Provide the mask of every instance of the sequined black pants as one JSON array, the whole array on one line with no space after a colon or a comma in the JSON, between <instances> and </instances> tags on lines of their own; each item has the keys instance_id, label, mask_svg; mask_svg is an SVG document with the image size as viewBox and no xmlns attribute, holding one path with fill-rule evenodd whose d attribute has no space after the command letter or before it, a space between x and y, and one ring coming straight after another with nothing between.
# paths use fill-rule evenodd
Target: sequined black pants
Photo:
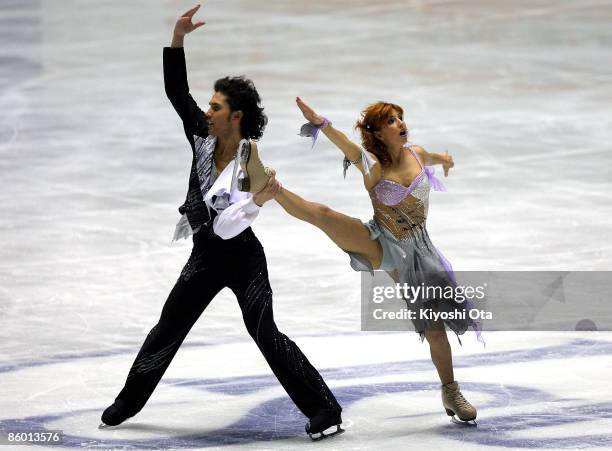
<instances>
[{"instance_id":1,"label":"sequined black pants","mask_svg":"<svg viewBox=\"0 0 612 451\"><path fill-rule=\"evenodd\" d=\"M319 373L310 363L295 343L278 330L273 318L272 291L269 283L265 256L262 246L249 227L238 236L229 240L222 240L206 229L194 235L194 246L190 257L163 308L159 321L149 333L130 370L126 383L117 398L123 400L133 415L143 408L190 329L217 293L224 287L229 287L236 295L247 330L261 351L273 372L295 404L309 419L322 410L339 412L341 408Z\"/></svg>"}]
</instances>

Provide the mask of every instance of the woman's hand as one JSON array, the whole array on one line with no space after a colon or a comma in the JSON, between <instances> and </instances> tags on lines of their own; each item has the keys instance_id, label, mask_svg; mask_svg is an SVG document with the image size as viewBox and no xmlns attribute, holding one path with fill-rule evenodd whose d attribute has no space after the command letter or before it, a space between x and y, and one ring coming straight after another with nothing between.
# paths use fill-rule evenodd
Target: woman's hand
<instances>
[{"instance_id":1,"label":"woman's hand","mask_svg":"<svg viewBox=\"0 0 612 451\"><path fill-rule=\"evenodd\" d=\"M275 171L269 179L264 188L257 193L253 195L253 200L260 208L266 202L274 198L278 193L281 188L281 184L275 177Z\"/></svg>"},{"instance_id":2,"label":"woman's hand","mask_svg":"<svg viewBox=\"0 0 612 451\"><path fill-rule=\"evenodd\" d=\"M444 176L447 177L450 169L454 167L454 162L452 156L448 154L448 151L445 151L444 155L442 156L443 158L442 164L444 172Z\"/></svg>"},{"instance_id":3,"label":"woman's hand","mask_svg":"<svg viewBox=\"0 0 612 451\"><path fill-rule=\"evenodd\" d=\"M306 104L300 97L296 97L296 103L298 107L301 111L305 119L316 126L323 124L324 118L316 113L313 109Z\"/></svg>"},{"instance_id":4,"label":"woman's hand","mask_svg":"<svg viewBox=\"0 0 612 451\"><path fill-rule=\"evenodd\" d=\"M198 4L193 7L182 14L177 21L175 25L174 32L174 36L180 38L184 37L187 34L204 25L206 23L203 21L199 21L195 23L192 22L192 18L196 12L197 12L201 5Z\"/></svg>"}]
</instances>

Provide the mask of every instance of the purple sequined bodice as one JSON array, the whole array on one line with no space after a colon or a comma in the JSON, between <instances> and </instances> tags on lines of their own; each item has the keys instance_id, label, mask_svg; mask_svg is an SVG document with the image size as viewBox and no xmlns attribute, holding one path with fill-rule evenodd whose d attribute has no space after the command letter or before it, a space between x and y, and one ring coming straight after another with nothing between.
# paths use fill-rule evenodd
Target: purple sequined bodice
<instances>
[{"instance_id":1,"label":"purple sequined bodice","mask_svg":"<svg viewBox=\"0 0 612 451\"><path fill-rule=\"evenodd\" d=\"M414 228L424 223L426 219L428 208L429 192L432 187L436 190L445 190L443 186L435 176L433 167L423 166L414 151L408 148L422 169L408 187L394 181L383 178L373 188L370 192L376 220L399 240L403 240L411 236Z\"/></svg>"},{"instance_id":2,"label":"purple sequined bodice","mask_svg":"<svg viewBox=\"0 0 612 451\"><path fill-rule=\"evenodd\" d=\"M373 189L378 199L386 205L390 206L399 204L405 197L413 191L423 178L423 170L422 170L413 181L410 186L406 187L399 183L388 179L382 179Z\"/></svg>"}]
</instances>

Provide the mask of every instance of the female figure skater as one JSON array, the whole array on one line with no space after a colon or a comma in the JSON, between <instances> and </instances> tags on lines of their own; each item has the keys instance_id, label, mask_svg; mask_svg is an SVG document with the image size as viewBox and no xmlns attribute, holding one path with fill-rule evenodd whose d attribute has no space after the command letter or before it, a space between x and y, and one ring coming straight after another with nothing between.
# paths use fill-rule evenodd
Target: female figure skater
<instances>
[{"instance_id":1,"label":"female figure skater","mask_svg":"<svg viewBox=\"0 0 612 451\"><path fill-rule=\"evenodd\" d=\"M374 210L374 219L365 224L359 220L335 211L324 205L308 201L282 187L274 198L292 216L310 223L321 229L342 249L349 254L352 268L358 271L386 270L396 282L413 286L432 285L457 286L451 266L431 242L425 226L428 208L428 197L431 186L438 191L444 189L429 165L442 164L445 176L454 165L452 155L426 152L422 147L408 144L408 132L401 107L390 103L378 102L366 108L356 126L361 134L363 150L333 126L329 120L319 115L298 97L297 105L309 123L303 126L300 135L313 137L313 146L320 130L345 154L345 171L351 163L362 172L365 187L371 199ZM445 324L458 335L463 334L471 324L478 334L478 326L470 319L436 321L414 319L415 330L429 342L431 357L441 381L442 401L447 414L466 422L476 419L477 411L463 396L454 378L451 348L446 335ZM453 300L434 299L426 302L427 307L439 311L447 311L470 308ZM425 308L422 300L412 305L418 308Z\"/></svg>"}]
</instances>

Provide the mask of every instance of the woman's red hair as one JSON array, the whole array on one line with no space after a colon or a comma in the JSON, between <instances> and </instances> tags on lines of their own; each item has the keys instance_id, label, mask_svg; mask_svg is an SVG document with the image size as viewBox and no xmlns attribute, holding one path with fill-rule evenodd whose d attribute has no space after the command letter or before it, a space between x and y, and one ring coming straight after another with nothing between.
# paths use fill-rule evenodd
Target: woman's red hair
<instances>
[{"instance_id":1,"label":"woman's red hair","mask_svg":"<svg viewBox=\"0 0 612 451\"><path fill-rule=\"evenodd\" d=\"M391 158L386 148L386 145L374 135L374 132L380 131L388 119L395 112L403 116L403 109L398 105L391 103L380 101L370 105L362 111L361 116L354 127L359 130L361 134L363 148L375 155L383 166L387 165L391 163Z\"/></svg>"}]
</instances>

